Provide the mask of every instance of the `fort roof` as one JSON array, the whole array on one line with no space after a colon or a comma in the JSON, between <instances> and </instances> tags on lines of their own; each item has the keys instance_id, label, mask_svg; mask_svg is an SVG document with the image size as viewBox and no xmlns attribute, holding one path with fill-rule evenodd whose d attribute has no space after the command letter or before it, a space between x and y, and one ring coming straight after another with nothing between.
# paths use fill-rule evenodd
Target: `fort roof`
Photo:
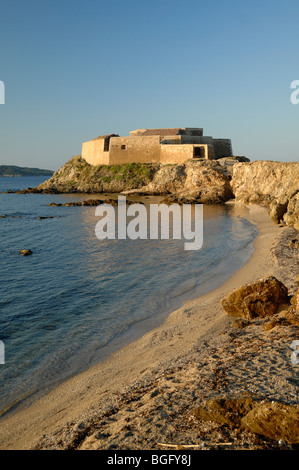
<instances>
[{"instance_id":1,"label":"fort roof","mask_svg":"<svg viewBox=\"0 0 299 470\"><path fill-rule=\"evenodd\" d=\"M110 134L106 135L102 135L97 137L91 140L93 141L101 139L105 139L113 137L119 137L119 135L117 134Z\"/></svg>"},{"instance_id":2,"label":"fort roof","mask_svg":"<svg viewBox=\"0 0 299 470\"><path fill-rule=\"evenodd\" d=\"M180 129L181 128L165 128L161 129L141 129L133 132L135 133L136 131L136 134L144 136L161 135L177 135Z\"/></svg>"}]
</instances>

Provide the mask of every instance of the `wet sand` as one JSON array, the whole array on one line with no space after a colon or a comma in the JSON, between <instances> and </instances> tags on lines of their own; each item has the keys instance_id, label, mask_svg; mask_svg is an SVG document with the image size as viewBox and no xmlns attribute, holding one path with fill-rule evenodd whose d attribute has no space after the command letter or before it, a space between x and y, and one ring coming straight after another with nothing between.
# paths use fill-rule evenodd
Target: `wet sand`
<instances>
[{"instance_id":1,"label":"wet sand","mask_svg":"<svg viewBox=\"0 0 299 470\"><path fill-rule=\"evenodd\" d=\"M236 287L272 274L287 285L290 295L295 292L298 267L298 256L288 251L289 240L297 234L293 229L276 225L271 222L265 209L257 206L245 206L236 204L235 212L258 226L259 234L255 242L255 250L249 261L224 284L208 294L186 303L182 308L170 314L163 324L108 357L105 361L66 381L27 408L1 421L0 432L0 449L162 449L161 444L198 444L204 437L208 440L222 438L219 430L211 424L201 425L191 416L190 411L202 398L227 393L233 394L250 393L275 400L279 399L293 404L297 399L296 367L290 361L290 340L295 340L299 328L292 326L265 332L260 321L243 330L234 330L231 325L232 320L221 307L220 299ZM242 445L257 445L254 436L226 436Z\"/></svg>"}]
</instances>

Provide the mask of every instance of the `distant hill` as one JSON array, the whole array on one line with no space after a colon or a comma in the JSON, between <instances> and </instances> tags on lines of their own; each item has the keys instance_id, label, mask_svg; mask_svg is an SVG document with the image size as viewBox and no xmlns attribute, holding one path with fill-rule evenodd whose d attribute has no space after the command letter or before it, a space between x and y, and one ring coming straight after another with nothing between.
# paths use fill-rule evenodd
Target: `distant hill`
<instances>
[{"instance_id":1,"label":"distant hill","mask_svg":"<svg viewBox=\"0 0 299 470\"><path fill-rule=\"evenodd\" d=\"M36 168L21 167L10 165L0 165L0 177L10 177L31 176L52 176L54 172L50 170L47 170Z\"/></svg>"}]
</instances>

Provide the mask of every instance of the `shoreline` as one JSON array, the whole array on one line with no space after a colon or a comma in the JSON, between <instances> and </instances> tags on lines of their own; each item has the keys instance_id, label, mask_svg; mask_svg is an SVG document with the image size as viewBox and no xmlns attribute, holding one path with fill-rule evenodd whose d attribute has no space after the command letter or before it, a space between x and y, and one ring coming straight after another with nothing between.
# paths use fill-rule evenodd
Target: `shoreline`
<instances>
[{"instance_id":1,"label":"shoreline","mask_svg":"<svg viewBox=\"0 0 299 470\"><path fill-rule=\"evenodd\" d=\"M86 430L99 414L114 408L124 394L154 380L170 368L192 354L195 344L206 343L224 334L233 319L224 312L220 304L221 298L236 287L269 275L275 275L292 290L296 283L292 284L291 272L287 280L282 277L284 272L270 255L271 248L283 231L293 229L277 227L269 218L267 210L257 206L245 207L234 203L236 210L257 226L259 233L254 242L254 251L247 263L219 287L209 293L187 302L179 309L171 313L162 324L135 341L114 352L102 362L59 385L54 389L28 407L1 421L0 440L0 449L30 449L38 445L44 448L67 448L74 434L78 433L78 427ZM86 438L80 440L81 448L93 448L96 441L86 432L80 431ZM118 448L127 448L131 436ZM44 444L38 444L43 437ZM51 437L53 433L57 433L55 438ZM148 401L153 401L154 397Z\"/></svg>"}]
</instances>

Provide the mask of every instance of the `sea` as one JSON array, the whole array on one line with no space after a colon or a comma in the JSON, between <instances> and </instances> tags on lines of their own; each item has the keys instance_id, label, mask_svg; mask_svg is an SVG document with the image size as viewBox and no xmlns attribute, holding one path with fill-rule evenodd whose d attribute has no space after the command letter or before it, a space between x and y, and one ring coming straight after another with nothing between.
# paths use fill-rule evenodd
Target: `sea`
<instances>
[{"instance_id":1,"label":"sea","mask_svg":"<svg viewBox=\"0 0 299 470\"><path fill-rule=\"evenodd\" d=\"M203 247L199 250L185 251L184 240L98 240L95 230L98 219L95 207L84 206L68 207L48 206L52 202L61 204L99 197L88 195L17 194L4 192L35 187L47 178L36 177L0 177L0 341L5 350L5 363L0 365L0 417L5 417L24 407L68 378L105 359L108 355L161 323L169 313L181 307L185 301L193 299L218 287L247 262L252 253L257 230L246 218L236 214L233 205L203 206ZM30 248L32 256L22 257L18 251ZM145 199L145 206L151 202Z\"/></svg>"}]
</instances>

